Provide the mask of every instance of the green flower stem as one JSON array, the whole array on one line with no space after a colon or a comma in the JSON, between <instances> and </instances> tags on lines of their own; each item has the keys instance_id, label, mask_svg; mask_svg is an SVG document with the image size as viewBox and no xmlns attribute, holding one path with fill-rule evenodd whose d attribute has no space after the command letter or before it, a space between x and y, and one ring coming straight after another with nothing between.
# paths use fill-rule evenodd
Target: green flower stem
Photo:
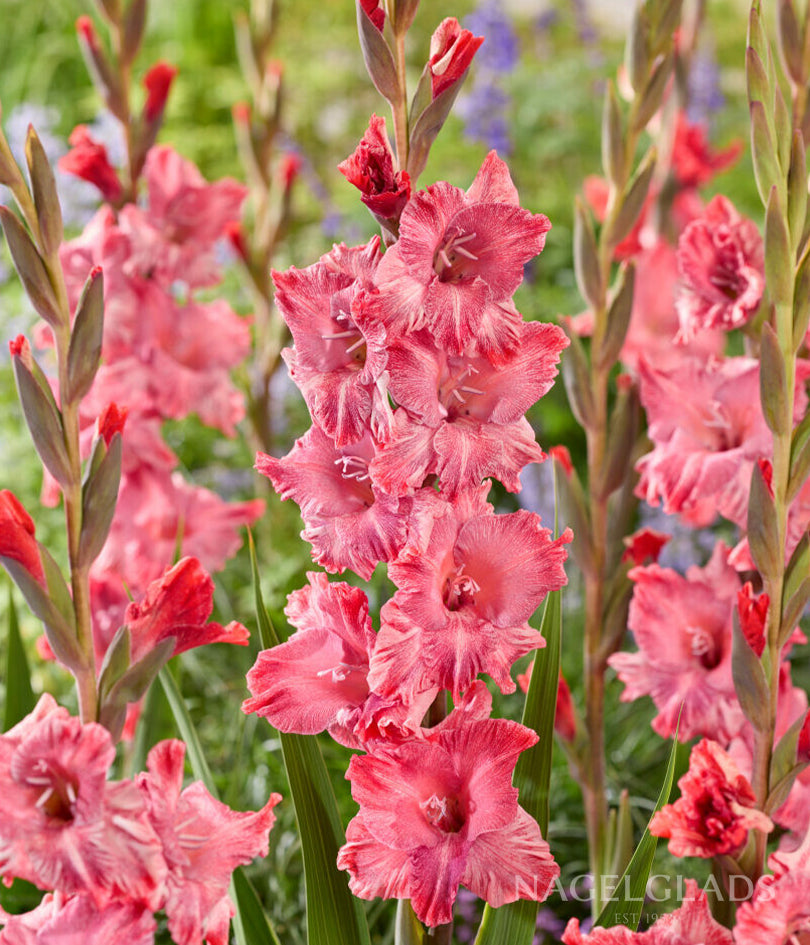
<instances>
[{"instance_id":1,"label":"green flower stem","mask_svg":"<svg viewBox=\"0 0 810 945\"><path fill-rule=\"evenodd\" d=\"M396 62L398 81L398 97L396 103L392 103L395 137L395 146L399 170L403 171L408 167L409 147L408 112L405 49L405 32L400 32L395 36L396 44Z\"/></svg>"},{"instance_id":2,"label":"green flower stem","mask_svg":"<svg viewBox=\"0 0 810 945\"><path fill-rule=\"evenodd\" d=\"M56 253L51 256L42 255L64 317L62 326L54 331L56 344L61 411L65 445L70 468L70 482L64 487L64 498L70 574L77 640L84 657L84 666L75 671L79 700L80 715L83 722L96 721L98 710L98 693L96 680L89 584L89 563L80 561L80 545L82 529L82 467L79 438L79 400L67 400L68 380L68 352L70 340L70 312L63 272Z\"/></svg>"}]
</instances>

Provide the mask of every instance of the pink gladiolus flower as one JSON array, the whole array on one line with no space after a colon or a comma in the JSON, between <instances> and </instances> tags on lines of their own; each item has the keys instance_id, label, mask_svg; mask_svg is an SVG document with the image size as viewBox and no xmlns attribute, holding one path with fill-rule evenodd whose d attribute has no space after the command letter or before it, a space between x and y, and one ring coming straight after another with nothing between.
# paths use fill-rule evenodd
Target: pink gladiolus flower
<instances>
[{"instance_id":1,"label":"pink gladiolus flower","mask_svg":"<svg viewBox=\"0 0 810 945\"><path fill-rule=\"evenodd\" d=\"M228 945L229 921L236 910L228 894L228 885L235 867L251 862L256 856L267 856L269 832L275 820L273 808L282 798L274 792L259 812L236 812L212 797L199 780L182 791L185 745L176 739L160 742L150 751L147 761L148 772L138 775L137 783L149 811L149 818L162 842L168 868L165 900L162 906L168 917L169 930L177 945L199 945L203 939L210 945Z\"/></svg>"},{"instance_id":2,"label":"pink gladiolus flower","mask_svg":"<svg viewBox=\"0 0 810 945\"><path fill-rule=\"evenodd\" d=\"M376 453L370 435L357 443L339 448L315 425L294 444L294 448L281 460L259 452L255 468L268 477L283 500L291 498L299 505L306 526L301 536L312 545L313 559L331 573L349 568L368 581L379 561L393 561L402 550L421 518L422 496L399 498L385 494L374 486L368 468Z\"/></svg>"},{"instance_id":3,"label":"pink gladiolus flower","mask_svg":"<svg viewBox=\"0 0 810 945\"><path fill-rule=\"evenodd\" d=\"M756 798L749 782L740 772L729 755L714 741L704 739L692 748L688 772L678 782L682 797L673 804L668 804L655 814L650 825L652 835L669 838L669 852L675 856L697 856L706 858L733 853L741 848L747 840L748 831L754 829L770 832L774 825L768 816L756 808Z\"/></svg>"},{"instance_id":4,"label":"pink gladiolus flower","mask_svg":"<svg viewBox=\"0 0 810 945\"><path fill-rule=\"evenodd\" d=\"M33 911L18 915L4 915L0 909L0 923L5 923L0 935L0 945L108 945L112 942L125 942L129 945L153 945L157 925L151 911L135 903L127 901L112 901L100 909L89 895L79 895L67 898L58 893L54 895L49 893Z\"/></svg>"},{"instance_id":5,"label":"pink gladiolus flower","mask_svg":"<svg viewBox=\"0 0 810 945\"><path fill-rule=\"evenodd\" d=\"M684 742L701 734L728 743L744 722L737 699L731 673L732 614L740 584L736 572L728 563L728 548L720 541L706 567L689 567L685 577L656 564L632 569L628 575L635 583L628 621L638 647L637 653L616 653L608 660L626 687L621 699L626 702L649 694L659 712L651 725L664 739L673 736L680 711L679 739Z\"/></svg>"},{"instance_id":6,"label":"pink gladiolus flower","mask_svg":"<svg viewBox=\"0 0 810 945\"><path fill-rule=\"evenodd\" d=\"M478 49L484 41L484 37L475 37L469 30L461 28L457 19L451 17L443 20L434 32L431 38L428 66L431 78L432 99L436 99L441 93L455 85L462 80Z\"/></svg>"},{"instance_id":7,"label":"pink gladiolus flower","mask_svg":"<svg viewBox=\"0 0 810 945\"><path fill-rule=\"evenodd\" d=\"M725 343L725 334L719 330L707 330L699 333L687 343L681 338L675 343L680 328L675 303L678 280L676 250L664 240L660 239L649 247L639 248L633 259L636 270L633 306L629 328L620 356L622 364L634 373L638 372L641 359L654 368L664 370L677 368L691 357L696 358L702 364L713 356L721 356ZM590 311L570 319L571 328L581 335L589 336L593 330L593 316Z\"/></svg>"},{"instance_id":8,"label":"pink gladiolus flower","mask_svg":"<svg viewBox=\"0 0 810 945\"><path fill-rule=\"evenodd\" d=\"M121 182L108 157L106 147L92 138L87 127L79 124L72 132L68 140L72 149L58 160L58 168L64 172L78 177L96 186L101 193L105 201L114 204L121 198L123 191Z\"/></svg>"},{"instance_id":9,"label":"pink gladiolus flower","mask_svg":"<svg viewBox=\"0 0 810 945\"><path fill-rule=\"evenodd\" d=\"M524 264L542 251L550 224L546 216L520 209L516 190L504 162L493 152L489 153L467 193L443 181L413 195L401 215L399 240L385 255L376 273L382 319L396 331L412 332L426 326L440 348L459 355L472 344L486 356L496 358L515 345L521 318L510 299L522 281Z\"/></svg>"},{"instance_id":10,"label":"pink gladiolus flower","mask_svg":"<svg viewBox=\"0 0 810 945\"><path fill-rule=\"evenodd\" d=\"M359 441L370 428L379 437L385 437L392 418L386 391L386 331L376 312L367 304L374 274L381 258L379 237L374 237L368 245L349 249L342 244L307 269L273 274L277 291L276 301L293 335L295 348L283 351L292 378L302 391L314 422L340 446Z\"/></svg>"},{"instance_id":11,"label":"pink gladiolus flower","mask_svg":"<svg viewBox=\"0 0 810 945\"><path fill-rule=\"evenodd\" d=\"M167 571L161 579L150 584L142 601L128 604L124 620L131 634L132 661L136 662L166 638L175 637L174 655L195 647L218 642L223 642L247 645L249 637L248 629L234 620L225 627L213 622L207 622L213 608L214 583L196 558L184 558Z\"/></svg>"},{"instance_id":12,"label":"pink gladiolus flower","mask_svg":"<svg viewBox=\"0 0 810 945\"><path fill-rule=\"evenodd\" d=\"M676 303L680 322L680 337L689 340L704 329L723 329L727 331L745 324L755 313L759 305L764 287L764 263L762 238L753 222L741 217L728 199L717 194L707 206L703 215L688 225L681 236L678 245L678 266L683 283L683 290Z\"/></svg>"},{"instance_id":13,"label":"pink gladiolus flower","mask_svg":"<svg viewBox=\"0 0 810 945\"><path fill-rule=\"evenodd\" d=\"M597 928L587 934L581 933L578 919L570 919L562 938L563 945L699 945L733 945L732 933L721 925L712 917L705 892L699 890L695 880L686 879L686 894L680 908L660 918L645 932L633 932L625 927ZM766 945L764 940L757 945Z\"/></svg>"},{"instance_id":14,"label":"pink gladiolus flower","mask_svg":"<svg viewBox=\"0 0 810 945\"><path fill-rule=\"evenodd\" d=\"M564 545L572 539L570 529L554 541L549 530L541 527L539 515L525 511L497 516L485 499L490 482L478 489L458 496L453 503L438 503L424 551L403 555L389 566L388 575L399 589L381 611L382 624L372 658L369 682L373 690L385 696L399 693L407 701L430 687L448 688L455 695L466 689L480 672L489 674L504 693L516 690L509 669L519 657L544 644L543 637L526 622L548 593L567 584L563 566L566 556Z\"/></svg>"},{"instance_id":15,"label":"pink gladiolus flower","mask_svg":"<svg viewBox=\"0 0 810 945\"><path fill-rule=\"evenodd\" d=\"M455 711L441 725L417 739L389 748L378 744L369 755L353 757L347 774L360 811L348 826L347 841L338 854L338 868L349 870L351 890L361 898L409 898L419 919L431 927L450 921L453 905L460 883L495 907L517 900L520 890L532 890L531 899L544 900L559 872L536 823L518 804L518 791L510 784L518 754L538 741L534 732L512 721L477 718L475 714Z\"/></svg>"},{"instance_id":16,"label":"pink gladiolus flower","mask_svg":"<svg viewBox=\"0 0 810 945\"><path fill-rule=\"evenodd\" d=\"M69 893L88 893L100 907L113 898L122 898L157 909L162 893L166 869L159 840L146 819L146 810L137 790L131 782L106 783L106 775L116 753L107 730L95 723L83 724L45 694L31 715L0 737L0 787L4 800L4 814L0 824L0 876L24 878L43 888Z\"/></svg>"},{"instance_id":17,"label":"pink gladiolus flower","mask_svg":"<svg viewBox=\"0 0 810 945\"><path fill-rule=\"evenodd\" d=\"M35 537L35 524L15 495L10 490L0 490L0 556L19 563L40 585L45 586L45 578L38 543Z\"/></svg>"},{"instance_id":18,"label":"pink gladiolus flower","mask_svg":"<svg viewBox=\"0 0 810 945\"><path fill-rule=\"evenodd\" d=\"M641 475L637 493L653 506L662 500L665 513L680 513L690 524L698 526L710 524L718 513L745 528L752 467L757 458L770 454L772 438L761 411L759 396L759 365L755 359L736 357L706 365L690 359L671 371L655 370L642 362L640 366L640 398L647 412L650 437L655 445L636 465ZM805 400L802 392L797 397L797 410L803 409Z\"/></svg>"},{"instance_id":19,"label":"pink gladiolus flower","mask_svg":"<svg viewBox=\"0 0 810 945\"><path fill-rule=\"evenodd\" d=\"M338 169L361 193L361 200L380 221L398 221L411 193L410 177L406 171L394 171L394 157L386 132L385 119L373 114L370 119L369 126L354 153L338 165Z\"/></svg>"},{"instance_id":20,"label":"pink gladiolus flower","mask_svg":"<svg viewBox=\"0 0 810 945\"><path fill-rule=\"evenodd\" d=\"M393 433L388 441L381 446L370 468L373 481L387 492L400 496L421 486L428 474L437 474L444 493L451 497L463 489L477 487L485 477L497 478L511 491L520 491L519 473L527 463L545 458L524 415L526 410L552 387L559 355L569 342L560 327L548 324L519 322L515 335L517 345L496 367L487 358L468 353L464 355L449 355L437 349L425 331L397 339L388 349L389 388L400 409L395 413Z\"/></svg>"}]
</instances>

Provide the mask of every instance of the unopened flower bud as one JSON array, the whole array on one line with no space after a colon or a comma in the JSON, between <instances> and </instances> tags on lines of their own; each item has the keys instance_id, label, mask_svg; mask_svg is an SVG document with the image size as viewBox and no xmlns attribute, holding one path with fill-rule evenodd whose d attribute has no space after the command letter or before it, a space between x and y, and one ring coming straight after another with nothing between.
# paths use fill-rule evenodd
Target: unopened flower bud
<instances>
[{"instance_id":1,"label":"unopened flower bud","mask_svg":"<svg viewBox=\"0 0 810 945\"><path fill-rule=\"evenodd\" d=\"M143 80L143 85L147 92L147 96L143 111L144 119L150 123L155 123L161 119L171 87L172 83L178 72L177 68L161 60L149 69Z\"/></svg>"},{"instance_id":2,"label":"unopened flower bud","mask_svg":"<svg viewBox=\"0 0 810 945\"><path fill-rule=\"evenodd\" d=\"M114 403L110 403L102 412L98 418L98 435L103 438L105 443L108 447L113 437L116 433L122 433L128 413L128 408L124 407L123 408Z\"/></svg>"},{"instance_id":3,"label":"unopened flower bud","mask_svg":"<svg viewBox=\"0 0 810 945\"><path fill-rule=\"evenodd\" d=\"M476 52L484 41L484 37L475 37L469 30L461 28L457 19L451 17L444 19L431 37L429 64L433 99L462 79Z\"/></svg>"},{"instance_id":4,"label":"unopened flower bud","mask_svg":"<svg viewBox=\"0 0 810 945\"><path fill-rule=\"evenodd\" d=\"M92 138L86 126L80 125L74 129L69 138L72 149L58 161L59 169L89 182L98 188L105 200L114 204L119 200L123 192L123 188L115 170L109 160L106 147Z\"/></svg>"}]
</instances>

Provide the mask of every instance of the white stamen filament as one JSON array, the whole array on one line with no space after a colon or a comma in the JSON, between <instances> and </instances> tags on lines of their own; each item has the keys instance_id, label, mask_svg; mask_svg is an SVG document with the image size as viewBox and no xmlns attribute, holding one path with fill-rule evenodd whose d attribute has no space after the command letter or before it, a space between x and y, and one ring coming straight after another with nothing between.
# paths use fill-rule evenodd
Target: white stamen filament
<instances>
[{"instance_id":1,"label":"white stamen filament","mask_svg":"<svg viewBox=\"0 0 810 945\"><path fill-rule=\"evenodd\" d=\"M42 794L36 802L35 805L38 809L44 806L54 794L54 788L49 786Z\"/></svg>"}]
</instances>

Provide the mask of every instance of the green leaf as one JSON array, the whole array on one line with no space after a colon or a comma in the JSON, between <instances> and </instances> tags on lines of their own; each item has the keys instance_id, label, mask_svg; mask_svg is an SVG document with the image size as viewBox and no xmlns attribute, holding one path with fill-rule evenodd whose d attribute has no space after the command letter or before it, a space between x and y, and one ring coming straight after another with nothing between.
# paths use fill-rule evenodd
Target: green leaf
<instances>
[{"instance_id":1,"label":"green leaf","mask_svg":"<svg viewBox=\"0 0 810 945\"><path fill-rule=\"evenodd\" d=\"M36 700L31 686L29 666L20 635L17 614L12 592L9 585L8 598L8 640L6 658L6 697L3 721L3 732L7 731L33 710Z\"/></svg>"},{"instance_id":2,"label":"green leaf","mask_svg":"<svg viewBox=\"0 0 810 945\"><path fill-rule=\"evenodd\" d=\"M234 918L234 929L239 945L280 945L253 886L238 867L233 874L229 892L237 908ZM220 799L198 736L181 693L168 667L164 666L158 675L182 738L186 744L187 756L195 778L203 782L206 788L215 799Z\"/></svg>"},{"instance_id":3,"label":"green leaf","mask_svg":"<svg viewBox=\"0 0 810 945\"><path fill-rule=\"evenodd\" d=\"M279 940L262 906L255 888L240 866L234 871L231 887L231 894L237 908L233 921L235 935L238 945L281 945Z\"/></svg>"},{"instance_id":4,"label":"green leaf","mask_svg":"<svg viewBox=\"0 0 810 945\"><path fill-rule=\"evenodd\" d=\"M641 914L640 904L644 901L645 891L653 863L658 838L650 834L649 823L627 867L619 880L614 896L607 902L595 923L597 927L609 927L620 924L619 916L625 918L627 914L635 914L638 918L633 929L637 929ZM678 746L677 725L662 788L650 819L668 802L674 778Z\"/></svg>"},{"instance_id":5,"label":"green leaf","mask_svg":"<svg viewBox=\"0 0 810 945\"><path fill-rule=\"evenodd\" d=\"M336 863L338 850L345 840L333 790L317 739L313 736L279 733L280 740L302 846L307 897L308 945L370 945L369 931L361 904L349 891L347 874L337 870ZM279 639L268 617L261 591L254 543L251 536L249 541L257 618L262 646L267 648L279 644Z\"/></svg>"},{"instance_id":6,"label":"green leaf","mask_svg":"<svg viewBox=\"0 0 810 945\"><path fill-rule=\"evenodd\" d=\"M554 736L554 724L560 668L562 621L561 590L547 595L540 631L546 641L546 647L536 652L534 666L524 708L522 723L537 732L540 738L536 745L521 754L515 770L514 783L520 793L519 800L522 807L537 820L544 838L547 834L549 819L549 794ZM519 900L496 909L486 906L475 945L531 945L535 933L538 903L530 900Z\"/></svg>"},{"instance_id":7,"label":"green leaf","mask_svg":"<svg viewBox=\"0 0 810 945\"><path fill-rule=\"evenodd\" d=\"M190 716L184 699L168 667L164 666L158 673L158 677L171 708L182 739L186 745L186 753L195 778L202 781L209 792L214 798L218 799L218 792L214 782L212 774L204 755L199 737Z\"/></svg>"}]
</instances>

